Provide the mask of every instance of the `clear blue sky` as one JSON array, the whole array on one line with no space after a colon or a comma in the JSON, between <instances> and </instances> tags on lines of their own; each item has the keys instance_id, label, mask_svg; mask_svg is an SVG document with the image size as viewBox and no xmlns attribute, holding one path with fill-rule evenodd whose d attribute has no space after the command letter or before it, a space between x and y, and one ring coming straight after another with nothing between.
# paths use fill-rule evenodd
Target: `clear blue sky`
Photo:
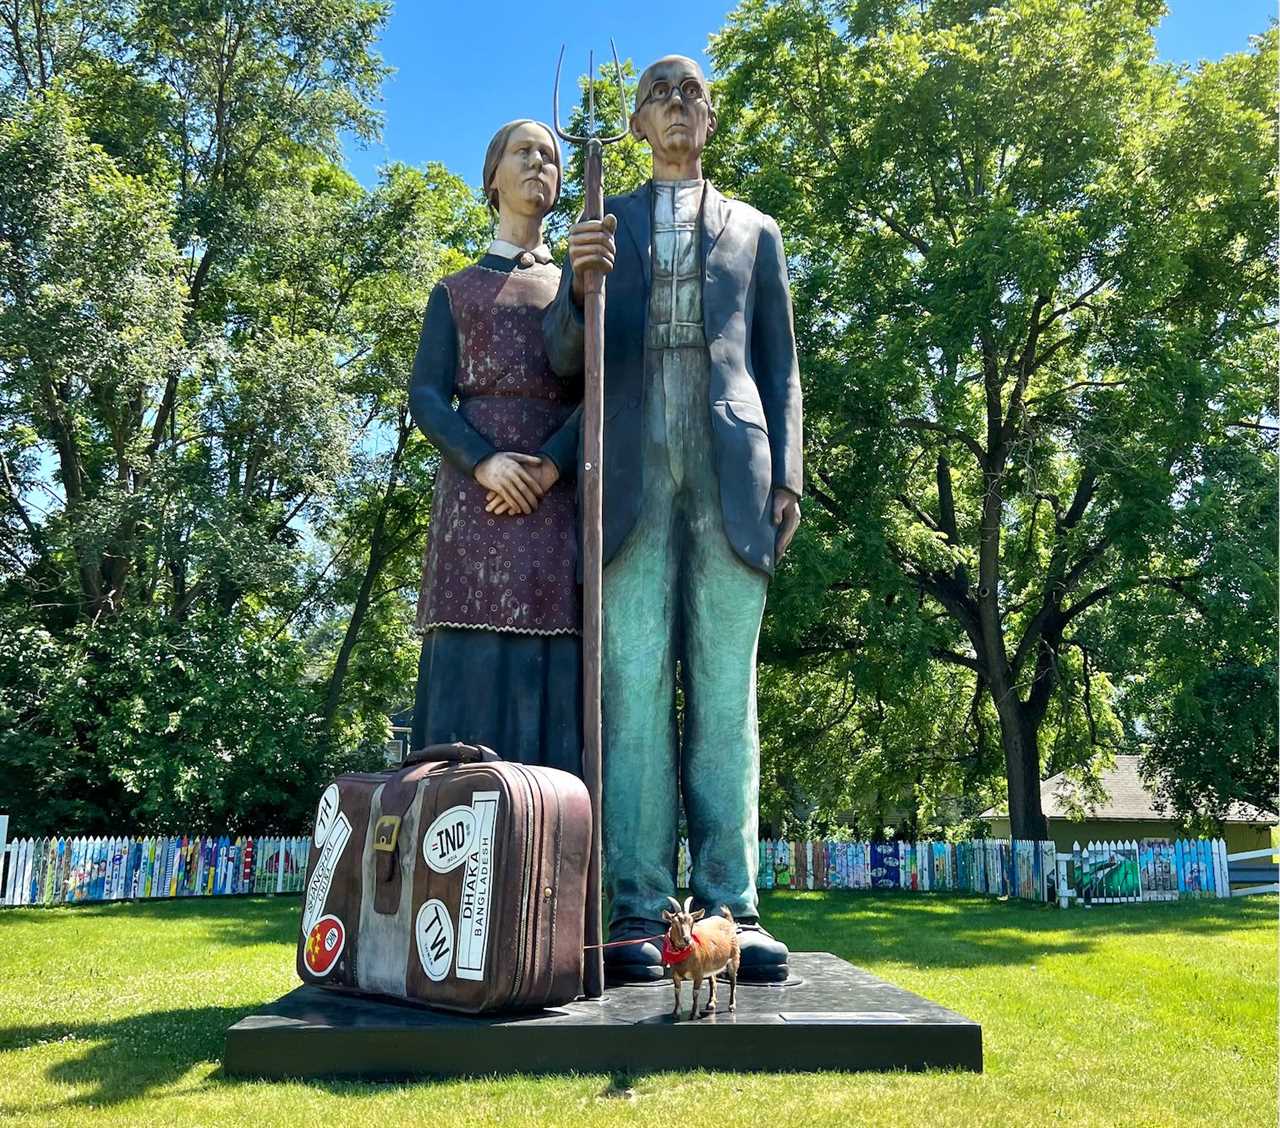
<instances>
[{"instance_id":1,"label":"clear blue sky","mask_svg":"<svg viewBox=\"0 0 1280 1128\"><path fill-rule=\"evenodd\" d=\"M722 0L685 0L660 6L664 18L655 20L648 4L568 0L516 3L509 0L447 4L421 0L398 0L381 42L381 55L397 71L383 84L385 123L381 142L363 149L354 143L347 146L348 167L366 186L374 183L377 168L390 159L418 165L436 159L473 183L478 183L485 145L497 126L515 117L549 119L555 60L562 42L566 44L566 88L562 93L562 111L566 115L574 97L573 76L585 72L588 50L607 53L611 34L622 58L631 57L639 67L667 52L697 57L710 72L705 50L709 35L721 29L735 4ZM1193 62L1247 48L1249 35L1264 32L1276 10L1275 0L1172 0L1170 14L1158 30L1158 47L1164 59Z\"/></svg>"}]
</instances>

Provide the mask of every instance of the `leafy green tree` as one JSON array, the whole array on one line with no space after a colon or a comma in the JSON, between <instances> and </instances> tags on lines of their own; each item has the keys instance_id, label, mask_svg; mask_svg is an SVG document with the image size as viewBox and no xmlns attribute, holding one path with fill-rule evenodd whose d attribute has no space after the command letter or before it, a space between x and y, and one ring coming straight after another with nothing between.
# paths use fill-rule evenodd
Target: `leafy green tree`
<instances>
[{"instance_id":1,"label":"leafy green tree","mask_svg":"<svg viewBox=\"0 0 1280 1128\"><path fill-rule=\"evenodd\" d=\"M1126 660L1142 674L1128 680L1117 708L1135 747L1142 753L1142 768L1162 801L1189 824L1209 830L1235 803L1244 802L1274 817L1279 815L1275 720L1277 696L1275 629L1277 612L1275 559L1266 549L1278 542L1275 468L1247 446L1221 445L1207 453L1206 472L1186 502L1203 534L1199 547L1215 580L1203 587L1201 614L1180 616L1172 605L1153 617L1142 607L1128 608L1114 620L1115 634L1129 644Z\"/></svg>"},{"instance_id":2,"label":"leafy green tree","mask_svg":"<svg viewBox=\"0 0 1280 1128\"><path fill-rule=\"evenodd\" d=\"M778 217L789 244L806 396L808 496L804 529L776 588L764 653L771 660L821 668L875 700L881 667L899 667L882 700L918 718L908 663L960 672L971 684L972 763L987 762L982 733L998 734L1014 835L1044 837L1039 779L1123 742L1118 704L1145 673L1131 636L1139 627L1175 646L1172 620L1198 620L1197 648L1178 654L1175 693L1190 692L1217 663L1257 665L1258 624L1275 621L1257 573L1275 576L1275 526L1220 522L1220 507L1195 502L1275 475L1275 385L1270 361L1275 279L1276 32L1257 38L1251 51L1196 70L1156 62L1152 34L1164 5L1130 0L979 0L808 2L746 0L713 43L721 133L708 152L712 176ZM1275 745L1274 703L1249 721ZM1231 590L1235 619L1211 613L1211 596Z\"/></svg>"},{"instance_id":3,"label":"leafy green tree","mask_svg":"<svg viewBox=\"0 0 1280 1128\"><path fill-rule=\"evenodd\" d=\"M391 198L384 211L412 216L414 221L394 224L397 235L380 238L370 224L362 224L363 238L385 258L370 292L360 339L367 360L361 362L360 385L372 428L386 444L346 492L348 503L321 528L335 548L350 545L335 568L332 592L345 621L326 685L322 714L327 729L353 716L356 701L375 708L367 723L385 729L387 712L414 681L415 662L412 606L417 594L437 456L409 416L406 389L430 289L441 276L463 267L479 253L487 226L483 208L472 188L437 164L423 174L398 165L388 170L378 192ZM365 649L361 680L367 691L344 698L347 678L359 644ZM370 692L375 669L381 670L380 692Z\"/></svg>"},{"instance_id":4,"label":"leafy green tree","mask_svg":"<svg viewBox=\"0 0 1280 1128\"><path fill-rule=\"evenodd\" d=\"M78 575L77 613L92 620L115 614L134 598L153 599L161 583L218 600L225 610L237 597L237 583L193 584L178 572L183 549L152 543L157 513L192 476L191 442L219 443L224 435L189 426L206 406L201 376L236 387L237 375L302 366L309 389L300 399L288 391L274 407L298 408L290 420L316 433L315 453L346 449L332 434L335 378L318 367L327 341L281 341L274 327L248 323L228 290L266 213L272 184L337 156L339 135L347 129L369 136L377 119L367 105L384 71L370 50L386 8L363 0L322 3L141 4L134 7L38 0L6 17L0 36L0 71L16 123L30 117L49 142L45 163L11 168L3 218L10 271L4 298L13 337L4 342L18 419L30 427L23 434L53 448ZM273 476L263 462L282 437L277 416L253 438L234 425L228 445L206 458L220 474L221 527L231 543L255 532L277 542L286 530L279 518L308 495L304 472ZM182 314L175 343L172 324L117 325L106 306L69 301L62 318L102 318L127 341L131 376L96 348L92 326L45 325L52 312L37 308L53 283L72 288L96 280L103 288L118 278L121 316L146 320L153 304L127 288L142 278ZM136 220L152 245L138 271L109 255L144 257L123 232L117 249L110 225L134 222L125 190L147 197L148 218ZM68 109L58 143L36 107L65 99ZM118 183L113 196L97 197L100 174ZM100 237L78 239L73 228L83 223L103 232ZM60 262L52 257L68 223L74 225ZM40 139L35 133L13 157L31 156ZM236 364L238 343L252 364ZM164 288L154 278L169 269ZM59 381L40 373L60 369Z\"/></svg>"},{"instance_id":5,"label":"leafy green tree","mask_svg":"<svg viewBox=\"0 0 1280 1128\"><path fill-rule=\"evenodd\" d=\"M385 69L372 51L387 5L362 1L115 4L37 0L0 18L0 434L1 614L34 645L43 662L0 664L0 746L17 757L12 794L31 799L14 812L45 826L57 811L98 827L124 816L146 826L305 818L319 780L356 756L379 758L388 707L401 704L410 666L413 573L429 508L432 455L407 422L404 388L429 285L476 243L478 204L468 188L441 168L393 168L367 193L337 164L343 132L372 137L379 122L370 104ZM40 756L62 766L39 776Z\"/></svg>"},{"instance_id":6,"label":"leafy green tree","mask_svg":"<svg viewBox=\"0 0 1280 1128\"><path fill-rule=\"evenodd\" d=\"M351 749L318 754L311 693L303 675L304 653L288 639L272 639L252 615L240 610L229 617L201 608L182 622L149 609L129 608L97 625L81 619L57 635L7 606L0 614L0 807L13 814L22 834L119 833L122 826L149 831L281 831L305 827L318 793L333 774L365 763Z\"/></svg>"}]
</instances>

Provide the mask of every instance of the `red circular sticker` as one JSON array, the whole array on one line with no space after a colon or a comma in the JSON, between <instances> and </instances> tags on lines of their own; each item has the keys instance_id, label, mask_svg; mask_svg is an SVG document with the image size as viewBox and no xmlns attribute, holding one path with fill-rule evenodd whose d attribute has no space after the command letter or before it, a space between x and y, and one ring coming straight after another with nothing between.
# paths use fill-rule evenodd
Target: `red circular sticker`
<instances>
[{"instance_id":1,"label":"red circular sticker","mask_svg":"<svg viewBox=\"0 0 1280 1128\"><path fill-rule=\"evenodd\" d=\"M345 947L345 929L341 921L335 916L327 915L320 918L309 932L304 949L304 965L310 974L317 977L327 975L333 968Z\"/></svg>"}]
</instances>

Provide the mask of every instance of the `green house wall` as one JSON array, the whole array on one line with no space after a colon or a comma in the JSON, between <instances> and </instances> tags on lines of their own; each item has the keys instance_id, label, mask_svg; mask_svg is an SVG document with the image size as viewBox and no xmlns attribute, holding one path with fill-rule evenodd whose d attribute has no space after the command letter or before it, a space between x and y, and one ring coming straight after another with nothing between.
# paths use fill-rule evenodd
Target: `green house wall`
<instances>
[{"instance_id":1,"label":"green house wall","mask_svg":"<svg viewBox=\"0 0 1280 1128\"><path fill-rule=\"evenodd\" d=\"M1139 841L1144 837L1174 839L1186 836L1178 831L1177 823L1172 820L1087 820L1076 822L1063 819L1049 819L1050 836L1059 852L1070 852L1075 842L1083 846L1092 841L1123 841L1131 839ZM1226 826L1225 838L1228 854L1265 848L1270 845L1272 828L1269 824L1251 824L1231 823ZM1009 838L1009 821L1007 817L998 817L987 820L993 838Z\"/></svg>"}]
</instances>

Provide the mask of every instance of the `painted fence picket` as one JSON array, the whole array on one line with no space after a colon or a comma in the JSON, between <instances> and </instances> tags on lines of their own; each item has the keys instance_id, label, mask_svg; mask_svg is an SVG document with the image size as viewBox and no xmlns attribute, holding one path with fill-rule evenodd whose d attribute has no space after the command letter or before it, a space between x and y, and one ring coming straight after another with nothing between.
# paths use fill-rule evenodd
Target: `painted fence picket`
<instances>
[{"instance_id":1,"label":"painted fence picket","mask_svg":"<svg viewBox=\"0 0 1280 1128\"><path fill-rule=\"evenodd\" d=\"M26 905L39 904L40 887L47 839L43 838L30 839L30 846L24 893Z\"/></svg>"},{"instance_id":2,"label":"painted fence picket","mask_svg":"<svg viewBox=\"0 0 1280 1128\"><path fill-rule=\"evenodd\" d=\"M1190 848L1195 867L1196 877L1196 887L1195 891L1197 898L1203 898L1206 894L1211 882L1211 876L1208 865L1208 856L1200 840L1190 840Z\"/></svg>"},{"instance_id":3,"label":"painted fence picket","mask_svg":"<svg viewBox=\"0 0 1280 1128\"><path fill-rule=\"evenodd\" d=\"M16 844L15 852L14 871L15 876L12 903L17 906L22 904L23 883L27 864L29 847L27 839L20 839Z\"/></svg>"},{"instance_id":4,"label":"painted fence picket","mask_svg":"<svg viewBox=\"0 0 1280 1128\"><path fill-rule=\"evenodd\" d=\"M1216 861L1216 872L1218 876L1216 887L1216 896L1226 898L1231 897L1227 853L1225 840L1220 837L1211 841L1211 848L1214 852Z\"/></svg>"},{"instance_id":5,"label":"painted fence picket","mask_svg":"<svg viewBox=\"0 0 1280 1128\"><path fill-rule=\"evenodd\" d=\"M159 897L210 896L253 891L251 856L253 839L205 836L57 835L8 839L8 817L0 815L0 905L14 907L98 903ZM260 892L301 892L304 883L309 837L271 838L268 850L259 853ZM821 844L822 856L826 862L826 844ZM829 884L823 874L820 887Z\"/></svg>"},{"instance_id":6,"label":"painted fence picket","mask_svg":"<svg viewBox=\"0 0 1280 1128\"><path fill-rule=\"evenodd\" d=\"M925 839L882 842L764 839L759 843L757 884L760 889L951 891L1069 904L1072 897L1083 906L1230 895L1225 839L1156 839L1074 842L1070 853L1059 853L1051 840L985 839L950 842ZM8 818L0 814L0 905L45 906L154 898L299 893L304 885L310 836L111 835L30 837L8 840ZM677 879L687 889L692 869L688 838L678 843Z\"/></svg>"}]
</instances>

